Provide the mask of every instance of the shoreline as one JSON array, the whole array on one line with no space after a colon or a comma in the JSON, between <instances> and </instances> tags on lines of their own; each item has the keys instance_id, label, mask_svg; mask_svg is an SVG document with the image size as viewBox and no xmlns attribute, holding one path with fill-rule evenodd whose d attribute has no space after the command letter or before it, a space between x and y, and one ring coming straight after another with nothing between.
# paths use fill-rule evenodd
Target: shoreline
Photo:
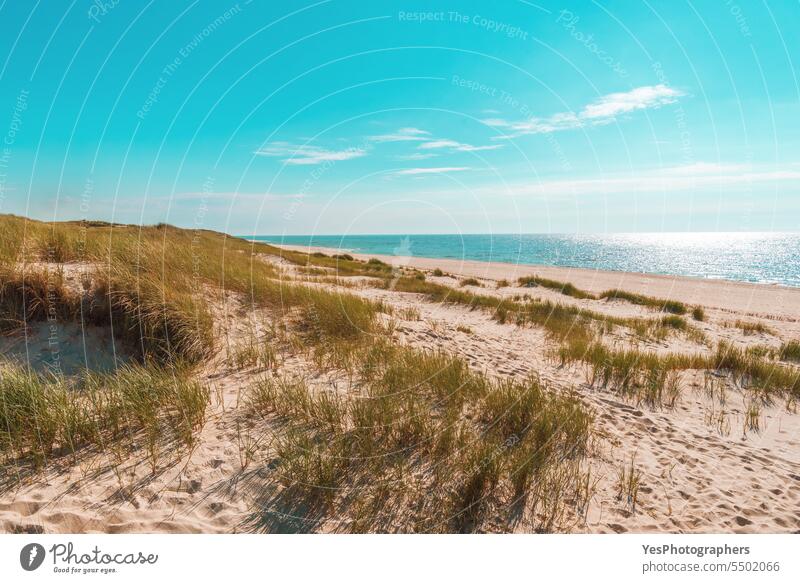
<instances>
[{"instance_id":1,"label":"shoreline","mask_svg":"<svg viewBox=\"0 0 800 583\"><path fill-rule=\"evenodd\" d=\"M720 279L707 279L687 276L639 273L583 268L481 261L357 253L335 248L315 246L266 243L278 248L306 253L321 252L329 255L347 253L358 259L365 260L376 258L396 267L412 267L425 270L441 269L454 275L465 277L476 277L494 281L505 279L513 281L520 277L535 275L570 283L589 292L598 293L611 289L623 289L631 292L720 309L754 314L771 318L795 321L800 313L800 289L779 284L766 284ZM260 243L264 241L250 241Z\"/></svg>"}]
</instances>

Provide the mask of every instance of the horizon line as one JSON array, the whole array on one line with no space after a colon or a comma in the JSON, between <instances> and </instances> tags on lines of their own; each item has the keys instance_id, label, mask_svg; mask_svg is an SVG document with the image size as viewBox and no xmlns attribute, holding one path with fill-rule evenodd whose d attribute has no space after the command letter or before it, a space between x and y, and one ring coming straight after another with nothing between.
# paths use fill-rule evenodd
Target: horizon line
<instances>
[{"instance_id":1,"label":"horizon line","mask_svg":"<svg viewBox=\"0 0 800 583\"><path fill-rule=\"evenodd\" d=\"M265 237L275 238L288 237L360 237L383 236L527 236L531 235L540 236L545 235L549 236L566 235L574 236L579 235L650 235L713 234L717 235L768 234L800 234L800 229L795 230L786 230L766 231L762 230L722 231L615 231L593 232L499 232L495 233L487 232L452 233L406 233L400 232L394 233L352 233L348 234L334 233L292 234L264 234L232 235L240 238Z\"/></svg>"}]
</instances>

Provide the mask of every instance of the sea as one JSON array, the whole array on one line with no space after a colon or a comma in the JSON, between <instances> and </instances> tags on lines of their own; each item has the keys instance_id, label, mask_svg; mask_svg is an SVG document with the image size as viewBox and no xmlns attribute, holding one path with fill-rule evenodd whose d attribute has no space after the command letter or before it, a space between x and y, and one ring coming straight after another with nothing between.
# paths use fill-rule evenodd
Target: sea
<instances>
[{"instance_id":1,"label":"sea","mask_svg":"<svg viewBox=\"0 0 800 583\"><path fill-rule=\"evenodd\" d=\"M571 234L523 234L343 235L285 236L249 236L248 239L272 243L335 248L341 252L481 261L531 265L541 265L697 277L800 287L800 233L705 232L701 233Z\"/></svg>"}]
</instances>

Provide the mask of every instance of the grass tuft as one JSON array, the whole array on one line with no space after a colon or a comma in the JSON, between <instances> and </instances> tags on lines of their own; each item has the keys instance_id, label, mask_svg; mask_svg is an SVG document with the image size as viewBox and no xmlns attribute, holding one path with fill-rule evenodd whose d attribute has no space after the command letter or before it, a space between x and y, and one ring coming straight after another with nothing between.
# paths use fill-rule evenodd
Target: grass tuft
<instances>
[{"instance_id":1,"label":"grass tuft","mask_svg":"<svg viewBox=\"0 0 800 583\"><path fill-rule=\"evenodd\" d=\"M73 452L88 446L102 447L112 440L121 439L146 449L151 460L157 456L160 448L175 440L187 446L192 446L195 431L203 425L209 397L208 390L190 379L186 370L135 365L123 367L113 374L87 373L74 384L60 377L33 374L21 368L6 365L0 378L0 454L9 459L31 458L40 466L50 457Z\"/></svg>"},{"instance_id":2,"label":"grass tuft","mask_svg":"<svg viewBox=\"0 0 800 583\"><path fill-rule=\"evenodd\" d=\"M688 310L685 304L681 302L673 300L668 300L646 296L617 289L608 290L599 295L600 298L624 300L636 305L640 305L666 312L678 315L682 315L686 314Z\"/></svg>"},{"instance_id":3,"label":"grass tuft","mask_svg":"<svg viewBox=\"0 0 800 583\"><path fill-rule=\"evenodd\" d=\"M744 335L760 334L775 335L774 331L769 327L760 322L751 322L740 320L736 320L733 326L742 330Z\"/></svg>"},{"instance_id":4,"label":"grass tuft","mask_svg":"<svg viewBox=\"0 0 800 583\"><path fill-rule=\"evenodd\" d=\"M792 340L783 344L780 350L780 358L785 361L800 362L800 341Z\"/></svg>"},{"instance_id":5,"label":"grass tuft","mask_svg":"<svg viewBox=\"0 0 800 583\"><path fill-rule=\"evenodd\" d=\"M401 531L470 532L483 529L490 516L494 524L499 512L513 514L512 499L536 500L547 516L559 516L564 499L543 486L545 476L568 473L556 469L581 459L586 453L592 419L577 399L556 394L533 376L525 381L493 381L473 371L460 358L379 342L361 342L351 346L360 391L344 394L312 389L299 379L266 378L250 388L248 403L260 415L282 419L285 428L278 440L277 480L283 485L285 498L324 517L335 517L335 527L347 531L382 531L390 524ZM574 472L568 480L577 488L582 475ZM555 530L562 526L551 520L541 528Z\"/></svg>"},{"instance_id":6,"label":"grass tuft","mask_svg":"<svg viewBox=\"0 0 800 583\"><path fill-rule=\"evenodd\" d=\"M578 299L596 299L596 296L588 292L578 289L572 284L535 276L527 276L518 279L518 285L525 287L543 287L555 290L564 295Z\"/></svg>"}]
</instances>

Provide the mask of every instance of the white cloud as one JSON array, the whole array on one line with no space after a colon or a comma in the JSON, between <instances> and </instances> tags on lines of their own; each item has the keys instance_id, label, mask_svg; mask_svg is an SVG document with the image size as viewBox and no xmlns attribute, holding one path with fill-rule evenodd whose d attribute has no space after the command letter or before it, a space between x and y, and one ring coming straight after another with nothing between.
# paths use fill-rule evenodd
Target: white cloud
<instances>
[{"instance_id":1,"label":"white cloud","mask_svg":"<svg viewBox=\"0 0 800 583\"><path fill-rule=\"evenodd\" d=\"M496 150L502 148L503 144L494 144L477 146L448 139L434 139L430 132L415 127L403 127L392 133L379 135L368 136L366 140L377 143L402 142L413 142L417 144L417 148L426 152L413 152L408 154L395 156L396 160L421 160L431 158L438 155L435 150L454 152L475 152L489 150ZM286 165L312 165L330 162L348 160L365 156L372 146L350 148L342 150L336 150L307 145L297 145L284 141L272 143L253 153L257 155L269 157L280 157Z\"/></svg>"},{"instance_id":2,"label":"white cloud","mask_svg":"<svg viewBox=\"0 0 800 583\"><path fill-rule=\"evenodd\" d=\"M475 146L447 139L441 139L439 140L433 140L422 143L417 147L420 149L440 149L444 148L456 151L471 152L487 150L493 150L501 148L503 146L498 144L482 146Z\"/></svg>"},{"instance_id":3,"label":"white cloud","mask_svg":"<svg viewBox=\"0 0 800 583\"><path fill-rule=\"evenodd\" d=\"M436 154L432 153L415 152L410 154L405 155L401 155L395 156L395 160L406 161L421 160L436 157Z\"/></svg>"},{"instance_id":4,"label":"white cloud","mask_svg":"<svg viewBox=\"0 0 800 583\"><path fill-rule=\"evenodd\" d=\"M401 175L412 175L435 174L470 170L472 168L466 167L431 167L427 168L411 168L398 171L394 174Z\"/></svg>"},{"instance_id":5,"label":"white cloud","mask_svg":"<svg viewBox=\"0 0 800 583\"><path fill-rule=\"evenodd\" d=\"M752 168L748 165L734 164L697 163L641 172L635 175L614 175L572 180L547 180L532 184L523 184L510 187L505 193L514 196L605 195L628 193L669 192L719 188L748 187L755 184L794 183L800 187L800 170L792 170L769 168Z\"/></svg>"},{"instance_id":6,"label":"white cloud","mask_svg":"<svg viewBox=\"0 0 800 583\"><path fill-rule=\"evenodd\" d=\"M451 148L459 145L459 143L452 140L442 139L440 140L434 140L423 143L419 145L419 149L428 149L447 148Z\"/></svg>"},{"instance_id":7,"label":"white cloud","mask_svg":"<svg viewBox=\"0 0 800 583\"><path fill-rule=\"evenodd\" d=\"M504 119L496 118L487 118L481 121L486 125L492 127L508 127L512 124Z\"/></svg>"},{"instance_id":8,"label":"white cloud","mask_svg":"<svg viewBox=\"0 0 800 583\"><path fill-rule=\"evenodd\" d=\"M459 151L472 152L490 150L495 150L504 147L500 144L489 145L479 146L475 146L467 144L461 144L455 149Z\"/></svg>"},{"instance_id":9,"label":"white cloud","mask_svg":"<svg viewBox=\"0 0 800 583\"><path fill-rule=\"evenodd\" d=\"M401 128L394 133L380 135L370 136L369 139L376 142L393 142L416 141L422 141L427 140L430 133L421 129L410 127Z\"/></svg>"},{"instance_id":10,"label":"white cloud","mask_svg":"<svg viewBox=\"0 0 800 583\"><path fill-rule=\"evenodd\" d=\"M498 144L480 146L476 146L449 139L441 139L432 137L430 132L416 128L410 127L401 128L393 133L367 137L370 141L382 143L385 142L419 142L418 149L425 150L447 149L451 151L474 152L488 150L494 150L504 147ZM424 159L422 154L413 154L403 157L397 157L397 159L405 159L409 160L418 159ZM430 157L435 154L430 154L424 157Z\"/></svg>"},{"instance_id":11,"label":"white cloud","mask_svg":"<svg viewBox=\"0 0 800 583\"><path fill-rule=\"evenodd\" d=\"M302 145L294 145L284 142L276 142L253 153L257 155L272 157L283 157L282 162L291 165L313 165L327 162L348 160L365 156L367 152L362 148L350 148L343 150L329 150L314 146Z\"/></svg>"},{"instance_id":12,"label":"white cloud","mask_svg":"<svg viewBox=\"0 0 800 583\"><path fill-rule=\"evenodd\" d=\"M600 125L614 122L618 116L635 111L647 109L654 109L674 102L685 94L679 90L660 84L653 86L642 86L627 92L619 92L606 95L585 106L579 113L569 112L560 112L546 118L533 117L519 121L511 121L499 118L490 118L482 120L485 125L507 129L508 135L499 136L495 139L507 139L523 135L549 133L593 125Z\"/></svg>"},{"instance_id":13,"label":"white cloud","mask_svg":"<svg viewBox=\"0 0 800 583\"><path fill-rule=\"evenodd\" d=\"M685 94L677 90L662 84L652 86L645 86L634 89L628 92L614 93L604 96L584 108L580 115L581 119L603 119L612 118L621 114L643 109L653 108L672 103Z\"/></svg>"}]
</instances>

